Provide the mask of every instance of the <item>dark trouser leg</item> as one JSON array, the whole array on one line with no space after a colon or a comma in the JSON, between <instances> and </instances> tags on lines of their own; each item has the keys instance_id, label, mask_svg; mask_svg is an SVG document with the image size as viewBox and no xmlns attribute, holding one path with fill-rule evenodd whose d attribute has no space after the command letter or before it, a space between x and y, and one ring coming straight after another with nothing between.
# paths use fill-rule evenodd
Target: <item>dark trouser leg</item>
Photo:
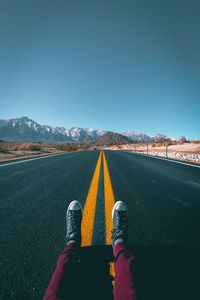
<instances>
[{"instance_id":1,"label":"dark trouser leg","mask_svg":"<svg viewBox=\"0 0 200 300\"><path fill-rule=\"evenodd\" d=\"M133 270L134 257L131 251L127 249L124 243L118 242L114 248L115 264L115 278L114 295L114 299L117 300L135 300L136 298L136 294L134 285Z\"/></svg>"},{"instance_id":2,"label":"dark trouser leg","mask_svg":"<svg viewBox=\"0 0 200 300\"><path fill-rule=\"evenodd\" d=\"M76 268L78 264L78 260L76 256L76 246L74 243L70 243L60 255L58 259L56 268L53 275L48 287L43 298L43 300L60 300L65 299L67 295L70 296L70 294L74 296L75 296L76 290L74 292L72 286L73 280L73 276L76 272Z\"/></svg>"}]
</instances>

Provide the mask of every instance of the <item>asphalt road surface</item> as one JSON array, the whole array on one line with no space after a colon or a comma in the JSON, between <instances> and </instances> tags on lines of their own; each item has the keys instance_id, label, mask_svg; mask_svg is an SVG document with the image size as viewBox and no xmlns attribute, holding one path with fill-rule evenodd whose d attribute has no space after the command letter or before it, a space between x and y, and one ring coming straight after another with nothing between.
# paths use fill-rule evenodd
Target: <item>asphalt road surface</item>
<instances>
[{"instance_id":1,"label":"asphalt road surface","mask_svg":"<svg viewBox=\"0 0 200 300\"><path fill-rule=\"evenodd\" d=\"M34 299L41 299L51 277L56 264L57 257L64 247L65 225L65 213L68 205L73 199L78 199L84 208L82 227L82 236L81 259L83 263L82 273L73 275L75 289L79 290L82 299L112 299L112 282L114 275L110 231L112 227L111 212L114 202L121 199L128 205L129 231L129 243L135 255L135 283L139 299L199 299L200 265L200 167L183 164L126 152L112 151L84 151L58 155L16 163L0 164L0 299L13 299L17 300Z\"/></svg>"}]
</instances>

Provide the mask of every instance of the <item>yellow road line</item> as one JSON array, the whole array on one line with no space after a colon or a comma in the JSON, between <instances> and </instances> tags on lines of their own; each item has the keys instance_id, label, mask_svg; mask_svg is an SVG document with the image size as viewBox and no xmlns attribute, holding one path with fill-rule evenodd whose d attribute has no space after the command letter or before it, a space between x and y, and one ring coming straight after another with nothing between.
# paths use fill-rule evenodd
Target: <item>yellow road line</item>
<instances>
[{"instance_id":1,"label":"yellow road line","mask_svg":"<svg viewBox=\"0 0 200 300\"><path fill-rule=\"evenodd\" d=\"M115 202L114 195L112 187L112 185L109 173L108 165L106 159L104 152L103 154L104 174L104 191L105 209L105 213L106 233L106 244L111 244L112 242L111 229L112 231L112 210ZM114 282L115 274L114 263L112 262L109 263L109 268L110 274L112 278L112 284L114 288Z\"/></svg>"},{"instance_id":2,"label":"yellow road line","mask_svg":"<svg viewBox=\"0 0 200 300\"><path fill-rule=\"evenodd\" d=\"M111 179L110 178L109 171L105 155L103 152L104 175L104 192L105 210L105 216L106 234L106 244L108 245L112 243L111 231L112 229L112 210L115 202L114 195L112 187Z\"/></svg>"},{"instance_id":3,"label":"yellow road line","mask_svg":"<svg viewBox=\"0 0 200 300\"><path fill-rule=\"evenodd\" d=\"M110 262L109 265L109 270L111 277L112 285L114 289L115 276L115 273L114 262Z\"/></svg>"},{"instance_id":4,"label":"yellow road line","mask_svg":"<svg viewBox=\"0 0 200 300\"><path fill-rule=\"evenodd\" d=\"M97 197L99 181L101 164L102 155L102 151L100 153L94 173L92 181L89 189L84 208L83 212L82 225L81 223L82 237L82 242L81 246L90 246L92 245L92 241L94 222L95 218L96 206Z\"/></svg>"}]
</instances>

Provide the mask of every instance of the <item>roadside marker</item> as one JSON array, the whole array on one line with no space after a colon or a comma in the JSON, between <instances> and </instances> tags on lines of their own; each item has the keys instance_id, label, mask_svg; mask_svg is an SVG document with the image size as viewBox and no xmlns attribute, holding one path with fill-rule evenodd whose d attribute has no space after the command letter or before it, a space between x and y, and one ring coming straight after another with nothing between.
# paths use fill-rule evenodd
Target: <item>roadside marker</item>
<instances>
[{"instance_id":1,"label":"roadside marker","mask_svg":"<svg viewBox=\"0 0 200 300\"><path fill-rule=\"evenodd\" d=\"M125 152L131 154L129 153L136 155L138 155L151 158L156 159L162 160L164 161L168 161L174 163L180 164L182 165L186 165L192 167L200 168L200 165L196 165L193 163L188 163L180 160L176 160L168 158L155 156L154 155L139 153L133 152L123 151Z\"/></svg>"},{"instance_id":2,"label":"roadside marker","mask_svg":"<svg viewBox=\"0 0 200 300\"><path fill-rule=\"evenodd\" d=\"M88 193L83 211L83 215L81 227L82 235L82 242L81 246L91 246L92 244L92 240L94 224L96 208L96 204L97 198L98 189L100 173L102 155L102 151L100 153L94 173L90 187Z\"/></svg>"}]
</instances>

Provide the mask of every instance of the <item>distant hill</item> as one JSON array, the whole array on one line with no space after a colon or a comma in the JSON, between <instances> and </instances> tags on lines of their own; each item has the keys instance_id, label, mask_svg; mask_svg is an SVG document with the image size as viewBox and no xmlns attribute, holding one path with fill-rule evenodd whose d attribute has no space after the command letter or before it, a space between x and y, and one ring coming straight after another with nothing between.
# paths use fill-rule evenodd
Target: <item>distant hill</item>
<instances>
[{"instance_id":1,"label":"distant hill","mask_svg":"<svg viewBox=\"0 0 200 300\"><path fill-rule=\"evenodd\" d=\"M109 131L96 140L95 143L99 145L106 145L119 144L123 144L132 143L132 140L129 138L121 134L112 132Z\"/></svg>"},{"instance_id":2,"label":"distant hill","mask_svg":"<svg viewBox=\"0 0 200 300\"><path fill-rule=\"evenodd\" d=\"M95 130L95 129L86 128L86 129L75 127L70 128L72 129L67 129L63 127L53 127L46 125L41 125L27 117L23 117L21 118L17 118L5 120L0 120L0 139L8 141L9 140L21 141L54 142L73 142L92 141L99 138L106 131L99 129Z\"/></svg>"},{"instance_id":3,"label":"distant hill","mask_svg":"<svg viewBox=\"0 0 200 300\"><path fill-rule=\"evenodd\" d=\"M149 136L143 133L137 132L130 130L124 132L121 134L129 138L133 141L138 143L143 142L152 142L154 141L154 137Z\"/></svg>"},{"instance_id":4,"label":"distant hill","mask_svg":"<svg viewBox=\"0 0 200 300\"><path fill-rule=\"evenodd\" d=\"M8 140L17 141L25 141L48 142L87 142L85 141L91 142L95 141L100 144L124 144L134 142L138 143L159 141L164 139L165 141L168 137L162 134L158 134L152 137L140 132L136 132L132 130L126 131L122 133L116 133L99 129L86 128L74 127L67 129L63 127L52 127L48 125L41 125L27 117L22 117L20 118L16 118L4 120L0 120L0 140L10 141Z\"/></svg>"}]
</instances>

